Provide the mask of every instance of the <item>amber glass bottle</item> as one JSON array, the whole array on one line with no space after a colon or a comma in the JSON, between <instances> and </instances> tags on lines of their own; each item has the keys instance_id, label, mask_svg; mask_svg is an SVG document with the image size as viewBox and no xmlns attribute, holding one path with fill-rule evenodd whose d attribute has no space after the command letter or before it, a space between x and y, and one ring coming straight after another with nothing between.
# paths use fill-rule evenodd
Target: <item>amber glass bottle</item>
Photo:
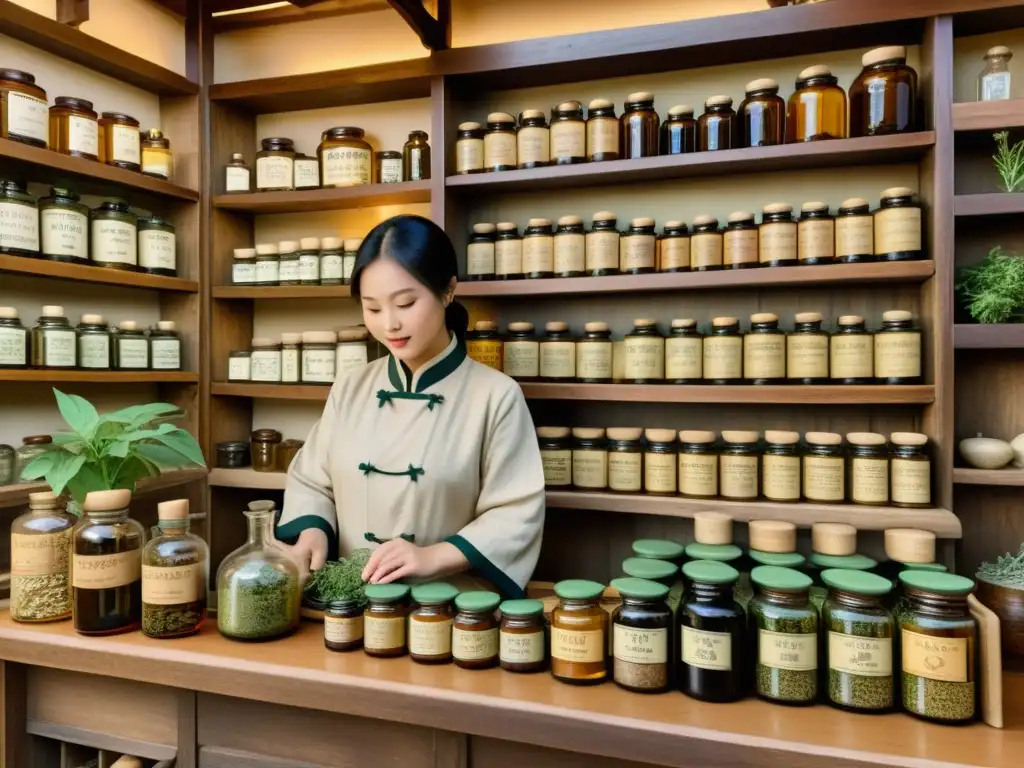
<instances>
[{"instance_id":1,"label":"amber glass bottle","mask_svg":"<svg viewBox=\"0 0 1024 768\"><path fill-rule=\"evenodd\" d=\"M752 81L746 85L746 97L740 105L738 112L740 147L753 147L779 145L785 142L786 101L778 96L779 83L769 77Z\"/></svg>"},{"instance_id":2,"label":"amber glass bottle","mask_svg":"<svg viewBox=\"0 0 1024 768\"><path fill-rule=\"evenodd\" d=\"M693 108L688 105L677 105L670 108L666 118L661 127L660 148L661 155L670 155L691 153L696 151L697 143L697 122L694 117Z\"/></svg>"},{"instance_id":3,"label":"amber glass bottle","mask_svg":"<svg viewBox=\"0 0 1024 768\"><path fill-rule=\"evenodd\" d=\"M633 159L658 155L659 116L654 109L654 94L647 92L637 92L629 95L626 100L621 120L620 156L625 159Z\"/></svg>"},{"instance_id":4,"label":"amber glass bottle","mask_svg":"<svg viewBox=\"0 0 1024 768\"><path fill-rule=\"evenodd\" d=\"M796 88L788 102L786 123L787 129L787 143L793 143L841 138L845 138L847 134L847 101L846 94L827 66L815 65L802 70L797 77Z\"/></svg>"},{"instance_id":5,"label":"amber glass bottle","mask_svg":"<svg viewBox=\"0 0 1024 768\"><path fill-rule=\"evenodd\" d=\"M586 126L586 148L587 158L592 162L596 162L619 159L620 155L620 129L619 120L616 116L613 102L605 99L596 99L589 102Z\"/></svg>"},{"instance_id":6,"label":"amber glass bottle","mask_svg":"<svg viewBox=\"0 0 1024 768\"><path fill-rule=\"evenodd\" d=\"M723 252L724 246L723 235L719 228L719 221L712 216L703 214L695 217L693 222L694 226L691 238L691 270L696 271L711 271L723 269Z\"/></svg>"},{"instance_id":7,"label":"amber glass bottle","mask_svg":"<svg viewBox=\"0 0 1024 768\"><path fill-rule=\"evenodd\" d=\"M723 95L719 95L710 97L705 103L705 110L698 120L698 145L700 151L713 151L729 149L739 146L738 141L738 123L737 116L732 107L733 101L731 97Z\"/></svg>"},{"instance_id":8,"label":"amber glass bottle","mask_svg":"<svg viewBox=\"0 0 1024 768\"><path fill-rule=\"evenodd\" d=\"M745 269L759 267L758 242L758 227L753 213L738 211L730 214L723 238L723 266L728 269Z\"/></svg>"},{"instance_id":9,"label":"amber glass bottle","mask_svg":"<svg viewBox=\"0 0 1024 768\"><path fill-rule=\"evenodd\" d=\"M835 263L835 225L827 204L820 202L807 202L801 208L801 216L798 223L798 263L802 265L818 265Z\"/></svg>"},{"instance_id":10,"label":"amber glass bottle","mask_svg":"<svg viewBox=\"0 0 1024 768\"><path fill-rule=\"evenodd\" d=\"M748 383L758 385L777 384L784 383L786 372L786 335L778 326L778 317L770 313L758 313L750 316L750 329L743 339L744 354L743 367L744 377Z\"/></svg>"},{"instance_id":11,"label":"amber glass bottle","mask_svg":"<svg viewBox=\"0 0 1024 768\"><path fill-rule=\"evenodd\" d=\"M888 46L871 50L862 56L863 70L854 81L849 90L850 112L850 136L855 137L900 133L917 130L917 73L906 64L906 49L902 46Z\"/></svg>"},{"instance_id":12,"label":"amber glass bottle","mask_svg":"<svg viewBox=\"0 0 1024 768\"><path fill-rule=\"evenodd\" d=\"M599 583L583 580L567 580L556 583L555 591L560 601L551 616L551 670L554 678L563 682L575 684L593 684L603 682L607 675L606 656L609 615L599 603L604 587Z\"/></svg>"}]
</instances>

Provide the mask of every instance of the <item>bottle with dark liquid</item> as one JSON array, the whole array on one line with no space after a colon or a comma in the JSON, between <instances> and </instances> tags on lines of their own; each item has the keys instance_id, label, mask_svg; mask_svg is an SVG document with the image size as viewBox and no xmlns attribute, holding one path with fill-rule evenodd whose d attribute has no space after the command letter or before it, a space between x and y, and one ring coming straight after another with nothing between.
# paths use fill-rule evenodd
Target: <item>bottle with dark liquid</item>
<instances>
[{"instance_id":1,"label":"bottle with dark liquid","mask_svg":"<svg viewBox=\"0 0 1024 768\"><path fill-rule=\"evenodd\" d=\"M913 131L917 129L917 72L906 64L906 49L902 46L889 46L868 51L862 58L863 70L854 81L849 90L850 114L850 137L856 137L891 134Z\"/></svg>"},{"instance_id":2,"label":"bottle with dark liquid","mask_svg":"<svg viewBox=\"0 0 1024 768\"><path fill-rule=\"evenodd\" d=\"M778 94L779 86L777 81L769 78L764 78L752 81L746 85L745 97L738 110L740 141L738 146L747 147L769 146L783 144L785 139L786 102Z\"/></svg>"},{"instance_id":3,"label":"bottle with dark liquid","mask_svg":"<svg viewBox=\"0 0 1024 768\"><path fill-rule=\"evenodd\" d=\"M732 107L733 101L731 97L724 95L717 95L708 99L705 104L705 112L698 118L698 137L699 151L712 151L729 149L739 146L737 139L737 116Z\"/></svg>"}]
</instances>

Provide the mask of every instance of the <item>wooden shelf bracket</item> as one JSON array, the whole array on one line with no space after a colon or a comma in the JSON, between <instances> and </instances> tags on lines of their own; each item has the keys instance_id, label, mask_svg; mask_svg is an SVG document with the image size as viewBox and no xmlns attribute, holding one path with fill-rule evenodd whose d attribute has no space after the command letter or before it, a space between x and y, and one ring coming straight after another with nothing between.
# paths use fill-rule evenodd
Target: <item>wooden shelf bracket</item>
<instances>
[{"instance_id":1,"label":"wooden shelf bracket","mask_svg":"<svg viewBox=\"0 0 1024 768\"><path fill-rule=\"evenodd\" d=\"M451 47L451 23L450 0L435 0L436 18L431 14L420 0L388 0L388 4L398 13L413 31L417 34L424 46L434 51L445 50Z\"/></svg>"}]
</instances>

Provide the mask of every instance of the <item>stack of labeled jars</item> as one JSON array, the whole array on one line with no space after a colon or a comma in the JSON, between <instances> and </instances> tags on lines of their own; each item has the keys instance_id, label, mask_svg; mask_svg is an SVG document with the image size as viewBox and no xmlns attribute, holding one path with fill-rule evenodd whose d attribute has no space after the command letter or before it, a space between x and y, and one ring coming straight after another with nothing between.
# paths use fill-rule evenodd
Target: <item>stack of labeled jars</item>
<instances>
[{"instance_id":1,"label":"stack of labeled jars","mask_svg":"<svg viewBox=\"0 0 1024 768\"><path fill-rule=\"evenodd\" d=\"M346 285L350 284L358 250L362 242L361 238L342 239L335 237L318 238L304 237L297 241L288 240L277 243L257 243L254 248L234 248L231 278L232 285L267 286L293 286Z\"/></svg>"},{"instance_id":2,"label":"stack of labeled jars","mask_svg":"<svg viewBox=\"0 0 1024 768\"><path fill-rule=\"evenodd\" d=\"M301 384L330 384L351 371L360 369L369 362L369 332L361 325L334 331L308 331L300 333L283 333L279 340L265 337L253 338L251 350L231 350L228 363L228 380L266 383Z\"/></svg>"}]
</instances>

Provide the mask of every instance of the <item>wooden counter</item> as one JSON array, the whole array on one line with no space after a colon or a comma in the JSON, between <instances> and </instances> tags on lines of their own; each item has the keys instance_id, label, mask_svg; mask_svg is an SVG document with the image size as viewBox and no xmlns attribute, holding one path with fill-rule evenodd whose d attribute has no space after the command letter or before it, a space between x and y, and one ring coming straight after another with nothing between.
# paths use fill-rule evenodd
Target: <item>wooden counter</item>
<instances>
[{"instance_id":1,"label":"wooden counter","mask_svg":"<svg viewBox=\"0 0 1024 768\"><path fill-rule=\"evenodd\" d=\"M654 697L627 693L610 684L578 688L554 682L548 674L518 675L496 670L470 672L448 665L433 667L414 664L410 659L376 660L359 652L344 654L325 651L319 625L305 624L296 636L277 642L245 645L224 639L210 626L198 637L160 642L135 634L104 638L86 638L74 634L69 622L35 627L14 624L6 614L0 617L0 657L6 662L100 675L198 692L199 746L204 747L203 721L218 719L212 705L226 697L303 708L311 724L327 712L401 725L417 733L434 728L457 740L438 753L429 766L516 766L574 765L584 757L551 751L556 749L613 759L584 758L586 765L607 768L643 762L679 766L904 766L1019 766L1024 750L1024 674L1006 674L1007 727L1000 731L981 724L959 727L932 725L901 714L870 716L849 714L824 706L796 709L750 699L730 705L707 705L674 692ZM239 762L235 765L293 765L288 762Z\"/></svg>"}]
</instances>

